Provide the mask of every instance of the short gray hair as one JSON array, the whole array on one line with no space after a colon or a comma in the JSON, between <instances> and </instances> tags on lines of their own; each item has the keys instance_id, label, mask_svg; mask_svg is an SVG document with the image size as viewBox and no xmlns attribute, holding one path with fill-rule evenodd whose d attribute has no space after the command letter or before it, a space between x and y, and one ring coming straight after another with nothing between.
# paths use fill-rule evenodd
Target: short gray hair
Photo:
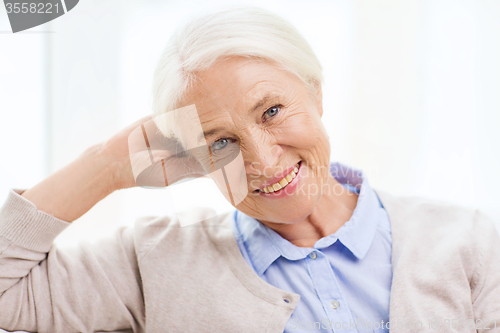
<instances>
[{"instance_id":1,"label":"short gray hair","mask_svg":"<svg viewBox=\"0 0 500 333\"><path fill-rule=\"evenodd\" d=\"M273 61L281 68L295 75L304 82L310 91L317 91L323 81L321 64L308 43L293 25L283 18L269 11L257 7L247 6L234 6L196 17L174 33L168 42L158 62L154 73L153 88L153 112L156 117L180 107L179 103L186 91L194 81L196 72L208 68L221 57L240 56L250 58L258 58ZM160 130L165 134L170 131L157 123Z\"/></svg>"}]
</instances>

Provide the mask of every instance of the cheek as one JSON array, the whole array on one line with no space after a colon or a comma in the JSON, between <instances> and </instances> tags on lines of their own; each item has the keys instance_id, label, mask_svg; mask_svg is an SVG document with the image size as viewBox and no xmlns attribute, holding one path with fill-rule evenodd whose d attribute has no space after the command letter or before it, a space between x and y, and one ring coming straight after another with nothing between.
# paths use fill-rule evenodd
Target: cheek
<instances>
[{"instance_id":1,"label":"cheek","mask_svg":"<svg viewBox=\"0 0 500 333\"><path fill-rule=\"evenodd\" d=\"M321 118L312 116L312 113L305 113L298 115L287 120L286 125L283 129L283 144L290 147L293 152L297 154L299 158L305 162L305 167L302 174L304 182L302 186L312 186L313 182L317 187L328 180L330 161L330 147L329 138L325 128L321 122Z\"/></svg>"},{"instance_id":2,"label":"cheek","mask_svg":"<svg viewBox=\"0 0 500 333\"><path fill-rule=\"evenodd\" d=\"M307 112L298 113L286 119L277 132L277 138L280 143L291 148L299 149L301 154L314 156L317 160L329 159L330 147L328 135L320 119L320 118L313 117Z\"/></svg>"}]
</instances>

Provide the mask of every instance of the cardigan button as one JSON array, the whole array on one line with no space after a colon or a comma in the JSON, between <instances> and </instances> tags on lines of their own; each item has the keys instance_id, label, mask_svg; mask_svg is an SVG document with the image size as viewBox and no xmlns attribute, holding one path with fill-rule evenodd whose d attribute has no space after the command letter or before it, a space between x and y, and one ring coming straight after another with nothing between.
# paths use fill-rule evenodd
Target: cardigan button
<instances>
[{"instance_id":1,"label":"cardigan button","mask_svg":"<svg viewBox=\"0 0 500 333\"><path fill-rule=\"evenodd\" d=\"M339 302L335 300L336 301L332 301L331 303L331 307L334 309L337 309L338 308L340 304Z\"/></svg>"}]
</instances>

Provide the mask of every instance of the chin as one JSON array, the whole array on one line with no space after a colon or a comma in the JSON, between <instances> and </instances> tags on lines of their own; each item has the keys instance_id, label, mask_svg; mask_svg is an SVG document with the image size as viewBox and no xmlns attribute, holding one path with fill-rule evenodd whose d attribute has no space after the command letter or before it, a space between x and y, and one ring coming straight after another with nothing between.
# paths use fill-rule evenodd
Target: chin
<instances>
[{"instance_id":1,"label":"chin","mask_svg":"<svg viewBox=\"0 0 500 333\"><path fill-rule=\"evenodd\" d=\"M293 205L293 207L289 207L286 209L270 209L266 212L261 212L262 217L257 219L275 223L291 224L295 224L303 221L313 212L315 204L312 202L308 202L300 205Z\"/></svg>"}]
</instances>

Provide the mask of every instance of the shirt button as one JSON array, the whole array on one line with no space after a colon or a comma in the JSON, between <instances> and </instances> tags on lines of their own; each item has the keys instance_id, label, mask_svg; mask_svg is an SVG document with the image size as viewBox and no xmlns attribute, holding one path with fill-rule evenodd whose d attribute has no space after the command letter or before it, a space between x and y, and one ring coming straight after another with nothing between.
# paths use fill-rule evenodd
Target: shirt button
<instances>
[{"instance_id":1,"label":"shirt button","mask_svg":"<svg viewBox=\"0 0 500 333\"><path fill-rule=\"evenodd\" d=\"M331 303L331 307L334 309L337 309L338 308L340 304L339 302L335 300L336 301L332 301Z\"/></svg>"},{"instance_id":2,"label":"shirt button","mask_svg":"<svg viewBox=\"0 0 500 333\"><path fill-rule=\"evenodd\" d=\"M317 257L316 251L315 253L314 251L310 253L309 256L311 259L316 259Z\"/></svg>"}]
</instances>

